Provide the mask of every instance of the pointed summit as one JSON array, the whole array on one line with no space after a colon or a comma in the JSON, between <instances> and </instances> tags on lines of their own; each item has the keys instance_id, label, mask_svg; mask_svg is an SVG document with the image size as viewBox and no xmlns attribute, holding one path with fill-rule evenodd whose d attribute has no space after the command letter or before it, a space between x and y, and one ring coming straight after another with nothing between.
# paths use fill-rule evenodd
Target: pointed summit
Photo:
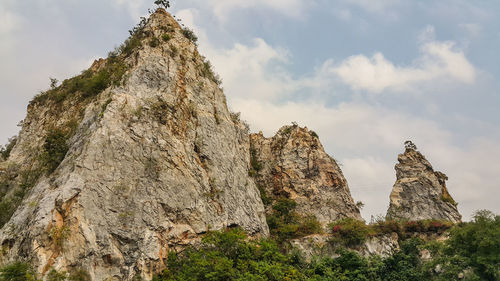
<instances>
[{"instance_id":1,"label":"pointed summit","mask_svg":"<svg viewBox=\"0 0 500 281\"><path fill-rule=\"evenodd\" d=\"M407 142L405 152L397 157L399 162L395 167L397 179L390 196L390 205L386 215L388 219L418 220L433 219L450 221L456 223L461 221L461 216L456 206L456 203L448 192L445 182L448 178L445 174L438 171L434 171L431 165L421 153L416 150L416 146L412 142Z\"/></svg>"},{"instance_id":2,"label":"pointed summit","mask_svg":"<svg viewBox=\"0 0 500 281\"><path fill-rule=\"evenodd\" d=\"M316 133L295 124L291 126L284 126L271 138L266 138L261 134L250 134L253 172L261 191L267 193L273 201L284 197L294 200L297 204L297 212L303 215L313 215L325 228L328 223L347 217L362 220L359 210L351 196L347 182L340 168L334 159L326 153Z\"/></svg>"}]
</instances>

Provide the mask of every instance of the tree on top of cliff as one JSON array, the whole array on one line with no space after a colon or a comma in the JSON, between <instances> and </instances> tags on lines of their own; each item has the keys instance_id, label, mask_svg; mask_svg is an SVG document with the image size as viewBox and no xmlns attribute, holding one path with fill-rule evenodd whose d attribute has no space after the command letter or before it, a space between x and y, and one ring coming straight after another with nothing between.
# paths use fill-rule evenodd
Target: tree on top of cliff
<instances>
[{"instance_id":1,"label":"tree on top of cliff","mask_svg":"<svg viewBox=\"0 0 500 281\"><path fill-rule=\"evenodd\" d=\"M157 0L153 3L155 4L159 6L160 7L164 7L162 8L166 9L170 8L170 1L162 0Z\"/></svg>"},{"instance_id":2,"label":"tree on top of cliff","mask_svg":"<svg viewBox=\"0 0 500 281\"><path fill-rule=\"evenodd\" d=\"M417 147L412 141L408 140L406 142L405 140L404 146L405 144L405 149L408 149L417 150Z\"/></svg>"}]
</instances>

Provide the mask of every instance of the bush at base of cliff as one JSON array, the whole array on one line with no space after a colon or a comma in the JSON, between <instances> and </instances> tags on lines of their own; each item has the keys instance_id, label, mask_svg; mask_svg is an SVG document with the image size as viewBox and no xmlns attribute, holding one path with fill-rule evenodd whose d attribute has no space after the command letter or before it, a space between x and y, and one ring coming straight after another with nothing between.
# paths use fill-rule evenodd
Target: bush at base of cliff
<instances>
[{"instance_id":1,"label":"bush at base of cliff","mask_svg":"<svg viewBox=\"0 0 500 281\"><path fill-rule=\"evenodd\" d=\"M486 281L500 280L500 216L494 214L488 211L483 210L475 213L472 222L464 223L454 227L450 232L450 238L443 244L433 245L432 253L434 258L429 264L430 268L440 267L441 271L435 274L434 280L453 280L457 275L462 275L465 280L488 280Z\"/></svg>"},{"instance_id":2,"label":"bush at base of cliff","mask_svg":"<svg viewBox=\"0 0 500 281\"><path fill-rule=\"evenodd\" d=\"M328 225L332 233L332 238L331 236L330 242L335 243L339 243L349 247L359 245L365 242L368 237L370 230L368 226L364 222L351 218L346 218L333 223L331 223Z\"/></svg>"},{"instance_id":3,"label":"bush at base of cliff","mask_svg":"<svg viewBox=\"0 0 500 281\"><path fill-rule=\"evenodd\" d=\"M311 215L306 215L306 216L298 214L295 210L297 204L294 200L286 198L281 198L272 206L273 210L273 213L267 217L267 222L270 229L271 235L280 244L291 239L302 237L312 234L322 233L322 227L316 217Z\"/></svg>"},{"instance_id":4,"label":"bush at base of cliff","mask_svg":"<svg viewBox=\"0 0 500 281\"><path fill-rule=\"evenodd\" d=\"M237 229L227 231L210 233L203 239L203 243L201 247L197 249L192 248L188 249L182 254L170 253L168 259L167 269L161 274L153 279L157 281L176 280L286 280L306 280L304 275L298 269L298 265L294 260L292 255L282 254L279 250L277 244L270 240L250 241L246 241L246 236L242 230Z\"/></svg>"}]
</instances>

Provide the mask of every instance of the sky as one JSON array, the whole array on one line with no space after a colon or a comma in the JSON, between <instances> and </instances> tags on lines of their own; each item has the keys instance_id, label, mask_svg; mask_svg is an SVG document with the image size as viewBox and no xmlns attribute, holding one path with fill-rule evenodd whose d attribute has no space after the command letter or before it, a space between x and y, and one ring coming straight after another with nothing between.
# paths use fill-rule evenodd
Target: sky
<instances>
[{"instance_id":1,"label":"sky","mask_svg":"<svg viewBox=\"0 0 500 281\"><path fill-rule=\"evenodd\" d=\"M406 140L412 140L435 168L449 175L448 187L466 221L477 210L485 208L500 214L500 55L500 1L428 0L184 0L171 2L170 12L198 34L200 52L210 60L221 77L230 108L241 113L254 132L262 131L266 136L272 136L281 126L295 122L317 132L326 151L340 163L355 200L365 204L361 214L368 222L374 216L385 215L389 202L389 195L395 180L394 166ZM4 143L19 131L18 123L25 117L27 104L33 96L49 87L49 76L62 80L78 74L127 38L129 30L153 7L153 0L0 0L0 143Z\"/></svg>"}]
</instances>

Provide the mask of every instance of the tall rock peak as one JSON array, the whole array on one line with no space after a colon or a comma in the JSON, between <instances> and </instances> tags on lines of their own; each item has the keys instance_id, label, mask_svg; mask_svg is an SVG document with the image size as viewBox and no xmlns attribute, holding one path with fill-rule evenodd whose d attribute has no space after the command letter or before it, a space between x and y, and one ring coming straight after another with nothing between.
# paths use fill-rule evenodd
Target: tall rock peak
<instances>
[{"instance_id":1,"label":"tall rock peak","mask_svg":"<svg viewBox=\"0 0 500 281\"><path fill-rule=\"evenodd\" d=\"M346 217L350 217L362 220L359 210L351 196L347 182L343 175L341 170L336 161L325 152L316 133L307 129L294 125L281 127L274 137L266 138L261 134L251 134L251 156L253 169L252 171L261 190L263 189L273 199L284 197L297 201L297 210L300 214L309 215L314 215L324 226L328 223Z\"/></svg>"},{"instance_id":2,"label":"tall rock peak","mask_svg":"<svg viewBox=\"0 0 500 281\"><path fill-rule=\"evenodd\" d=\"M456 223L461 221L461 217L456 206L457 205L449 193L445 181L449 178L443 173L438 171L434 171L431 165L427 160L416 148L411 142L407 142L405 152L398 156L398 162L395 166L397 180L390 195L390 205L387 214L387 219L419 220L430 219L451 221Z\"/></svg>"},{"instance_id":3,"label":"tall rock peak","mask_svg":"<svg viewBox=\"0 0 500 281\"><path fill-rule=\"evenodd\" d=\"M152 275L164 269L168 252L178 250L194 242L207 231L239 226L252 236L267 236L269 232L265 219L265 210L253 178L248 175L250 160L248 127L228 110L225 97L209 64L198 52L193 34L183 28L164 10L159 10L132 31L132 36L106 59L96 61L90 69L35 98L31 103L16 145L0 170L0 205L8 207L8 212L0 214L0 264L21 260L33 263L41 276L53 269L64 271L85 270L91 280L131 280L137 276L149 281Z\"/></svg>"}]
</instances>

